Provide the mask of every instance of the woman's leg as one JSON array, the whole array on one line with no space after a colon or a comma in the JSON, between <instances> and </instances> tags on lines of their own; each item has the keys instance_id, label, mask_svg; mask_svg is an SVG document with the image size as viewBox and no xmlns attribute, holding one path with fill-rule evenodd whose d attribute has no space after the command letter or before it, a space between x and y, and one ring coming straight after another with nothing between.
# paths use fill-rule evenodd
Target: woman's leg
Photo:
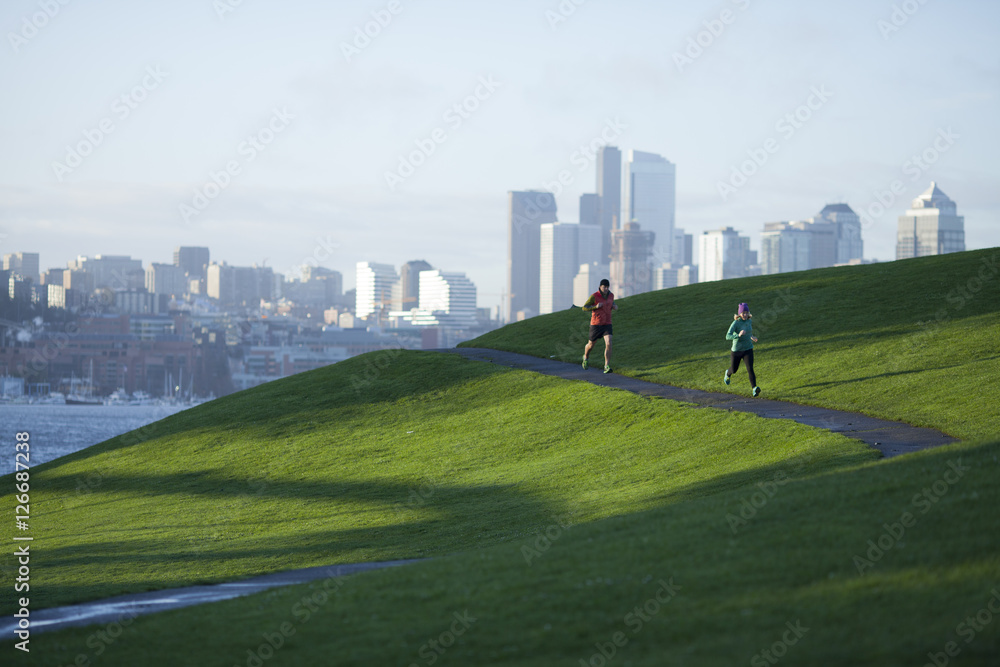
<instances>
[{"instance_id":1,"label":"woman's leg","mask_svg":"<svg viewBox=\"0 0 1000 667\"><path fill-rule=\"evenodd\" d=\"M731 354L731 363L730 367L728 371L728 375L731 376L739 369L740 361L742 357L741 353L733 351Z\"/></svg>"},{"instance_id":2,"label":"woman's leg","mask_svg":"<svg viewBox=\"0 0 1000 667\"><path fill-rule=\"evenodd\" d=\"M757 386L756 379L753 367L753 349L747 351L744 358L751 386L755 387Z\"/></svg>"}]
</instances>

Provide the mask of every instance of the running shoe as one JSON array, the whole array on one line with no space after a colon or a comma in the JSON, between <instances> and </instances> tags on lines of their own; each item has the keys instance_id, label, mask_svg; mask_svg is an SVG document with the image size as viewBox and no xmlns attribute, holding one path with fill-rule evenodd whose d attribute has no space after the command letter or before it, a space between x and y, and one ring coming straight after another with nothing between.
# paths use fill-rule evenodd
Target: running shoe
<instances>
[{"instance_id":1,"label":"running shoe","mask_svg":"<svg viewBox=\"0 0 1000 667\"><path fill-rule=\"evenodd\" d=\"M759 387L756 385L753 389L752 394L755 397L759 395L761 391Z\"/></svg>"},{"instance_id":2,"label":"running shoe","mask_svg":"<svg viewBox=\"0 0 1000 667\"><path fill-rule=\"evenodd\" d=\"M605 365L604 367L604 371L603 371L605 374L612 373L612 370L610 366L609 365Z\"/></svg>"},{"instance_id":3,"label":"running shoe","mask_svg":"<svg viewBox=\"0 0 1000 667\"><path fill-rule=\"evenodd\" d=\"M724 375L724 382L726 385L730 385L730 376L727 369Z\"/></svg>"},{"instance_id":4,"label":"running shoe","mask_svg":"<svg viewBox=\"0 0 1000 667\"><path fill-rule=\"evenodd\" d=\"M582 367L584 370L588 369L589 362L587 357L583 357L582 363Z\"/></svg>"}]
</instances>

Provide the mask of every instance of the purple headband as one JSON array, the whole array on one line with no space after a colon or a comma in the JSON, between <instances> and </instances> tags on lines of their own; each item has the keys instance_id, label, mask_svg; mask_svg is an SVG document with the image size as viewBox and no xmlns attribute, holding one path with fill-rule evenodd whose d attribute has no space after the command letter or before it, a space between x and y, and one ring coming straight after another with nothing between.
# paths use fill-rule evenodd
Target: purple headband
<instances>
[{"instance_id":1,"label":"purple headband","mask_svg":"<svg viewBox=\"0 0 1000 667\"><path fill-rule=\"evenodd\" d=\"M738 307L738 314L747 313L749 313L749 308L747 303L740 303Z\"/></svg>"}]
</instances>

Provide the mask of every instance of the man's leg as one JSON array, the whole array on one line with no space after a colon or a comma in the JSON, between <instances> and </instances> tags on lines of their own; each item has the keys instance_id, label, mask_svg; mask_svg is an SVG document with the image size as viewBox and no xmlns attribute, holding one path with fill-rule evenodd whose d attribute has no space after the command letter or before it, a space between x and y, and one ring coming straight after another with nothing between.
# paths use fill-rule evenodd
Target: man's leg
<instances>
[{"instance_id":1,"label":"man's leg","mask_svg":"<svg viewBox=\"0 0 1000 667\"><path fill-rule=\"evenodd\" d=\"M603 337L606 345L605 352L605 366L610 366L610 362L612 351L612 334L607 334Z\"/></svg>"},{"instance_id":2,"label":"man's leg","mask_svg":"<svg viewBox=\"0 0 1000 667\"><path fill-rule=\"evenodd\" d=\"M586 370L588 366L589 355L594 345L594 341L590 339L585 347L583 358L582 367Z\"/></svg>"}]
</instances>

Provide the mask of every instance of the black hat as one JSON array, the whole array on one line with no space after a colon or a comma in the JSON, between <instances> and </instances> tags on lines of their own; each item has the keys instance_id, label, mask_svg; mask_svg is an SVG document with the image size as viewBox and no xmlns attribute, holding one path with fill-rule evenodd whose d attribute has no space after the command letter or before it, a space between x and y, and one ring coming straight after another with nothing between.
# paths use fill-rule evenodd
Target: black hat
<instances>
[{"instance_id":1,"label":"black hat","mask_svg":"<svg viewBox=\"0 0 1000 667\"><path fill-rule=\"evenodd\" d=\"M610 283L608 279L602 279L600 282L600 286L606 286L610 287Z\"/></svg>"}]
</instances>

